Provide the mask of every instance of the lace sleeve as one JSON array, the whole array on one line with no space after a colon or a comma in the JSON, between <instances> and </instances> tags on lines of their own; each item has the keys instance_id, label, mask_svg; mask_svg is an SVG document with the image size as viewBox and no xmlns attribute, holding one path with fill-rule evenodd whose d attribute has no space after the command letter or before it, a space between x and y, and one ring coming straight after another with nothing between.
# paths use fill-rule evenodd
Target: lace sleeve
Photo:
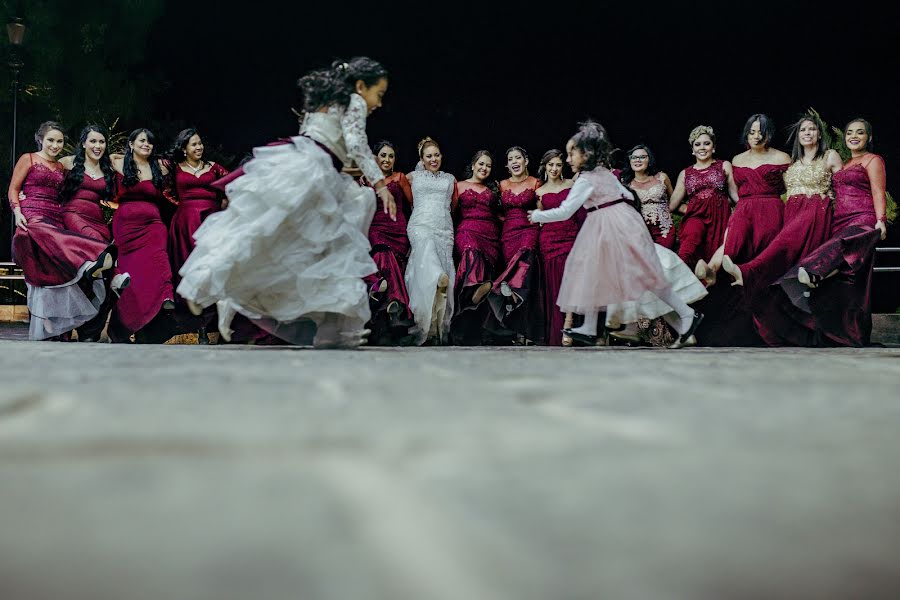
<instances>
[{"instance_id":1,"label":"lace sleeve","mask_svg":"<svg viewBox=\"0 0 900 600\"><path fill-rule=\"evenodd\" d=\"M8 190L8 201L13 209L18 208L20 204L18 196L23 186L26 177L31 166L31 161L30 154L23 154L17 162L14 169L10 182Z\"/></svg>"},{"instance_id":2,"label":"lace sleeve","mask_svg":"<svg viewBox=\"0 0 900 600\"><path fill-rule=\"evenodd\" d=\"M546 210L537 210L533 212L531 216L532 221L538 223L545 223L565 220L573 216L584 203L590 198L593 189L591 184L587 178L579 178L577 182L573 185L568 195L558 208Z\"/></svg>"},{"instance_id":3,"label":"lace sleeve","mask_svg":"<svg viewBox=\"0 0 900 600\"><path fill-rule=\"evenodd\" d=\"M347 148L348 155L361 169L364 175L373 186L378 182L385 179L368 146L368 141L365 129L367 106L364 99L357 94L351 94L350 103L341 118L341 124L343 135Z\"/></svg>"}]
</instances>

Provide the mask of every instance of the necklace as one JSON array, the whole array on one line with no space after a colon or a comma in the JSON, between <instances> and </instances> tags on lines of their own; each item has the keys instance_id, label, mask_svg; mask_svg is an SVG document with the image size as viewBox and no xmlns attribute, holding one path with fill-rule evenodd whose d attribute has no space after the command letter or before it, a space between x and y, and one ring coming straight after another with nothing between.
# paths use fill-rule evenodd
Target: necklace
<instances>
[{"instance_id":1,"label":"necklace","mask_svg":"<svg viewBox=\"0 0 900 600\"><path fill-rule=\"evenodd\" d=\"M186 160L184 163L185 166L192 171L196 177L197 173L203 169L205 165L205 162L201 161L197 167L192 166L189 161Z\"/></svg>"}]
</instances>

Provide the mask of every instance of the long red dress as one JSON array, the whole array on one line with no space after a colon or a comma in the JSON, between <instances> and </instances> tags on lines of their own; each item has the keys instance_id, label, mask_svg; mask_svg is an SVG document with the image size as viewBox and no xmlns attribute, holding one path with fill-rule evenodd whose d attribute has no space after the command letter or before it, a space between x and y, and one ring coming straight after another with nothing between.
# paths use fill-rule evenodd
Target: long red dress
<instances>
[{"instance_id":1,"label":"long red dress","mask_svg":"<svg viewBox=\"0 0 900 600\"><path fill-rule=\"evenodd\" d=\"M729 220L724 252L735 262L742 263L754 257L770 244L783 226L784 204L781 197L785 190L784 175L790 165L763 164L755 168L733 166L733 176L738 189L739 201Z\"/></svg>"},{"instance_id":2,"label":"long red dress","mask_svg":"<svg viewBox=\"0 0 900 600\"><path fill-rule=\"evenodd\" d=\"M69 284L79 280L87 262L93 265L107 249L113 252L108 240L99 240L66 229L62 209L58 196L65 174L63 166L57 162L46 162L35 154L26 154L20 158L15 168L9 187L8 198L13 207L18 205L28 222L27 231L16 227L13 243L14 256L17 263L22 269L26 282L32 286L47 287ZM20 203L18 196L20 191L25 194L25 199Z\"/></svg>"},{"instance_id":3,"label":"long red dress","mask_svg":"<svg viewBox=\"0 0 900 600\"><path fill-rule=\"evenodd\" d=\"M63 206L63 219L66 229L108 243L113 242L110 228L104 217L100 202L107 198L107 186L105 177L94 179L85 172L81 184L72 197ZM98 315L77 329L79 341L99 339L115 300L115 296L110 287L112 269L104 272L105 298L98 310Z\"/></svg>"},{"instance_id":4,"label":"long red dress","mask_svg":"<svg viewBox=\"0 0 900 600\"><path fill-rule=\"evenodd\" d=\"M727 188L727 179L723 161L717 160L701 171L692 166L685 169L684 184L688 202L687 209L682 221L679 233L680 243L678 255L692 270L700 259L708 261L722 243L731 211Z\"/></svg>"},{"instance_id":5,"label":"long red dress","mask_svg":"<svg viewBox=\"0 0 900 600\"><path fill-rule=\"evenodd\" d=\"M383 201L376 195L376 209L367 235L371 246L370 255L379 270L364 278L370 290L377 290L382 280L388 283L385 293L370 293L370 308L372 315L368 328L372 330L369 340L370 345L384 344L393 345L400 343L414 324L413 316L409 309L409 296L405 280L405 273L410 246L407 230L407 215L411 213L412 191L406 175L401 172L395 172L385 178L385 184L396 204L396 220L392 220L389 214L385 213ZM362 185L370 185L364 177L359 180Z\"/></svg>"},{"instance_id":6,"label":"long red dress","mask_svg":"<svg viewBox=\"0 0 900 600\"><path fill-rule=\"evenodd\" d=\"M171 268L167 250L168 231L160 216L160 205L167 201L151 180L140 181L132 187L125 187L123 178L120 173L117 177L118 194L116 200L119 204L112 221L113 234L119 249L118 272L130 273L132 283L122 294L114 309L109 329L110 338L114 342L127 342L130 335L141 331L153 321L154 325L144 332L146 341L164 342L173 332L173 325L164 315L160 315L164 301L174 299Z\"/></svg>"},{"instance_id":7,"label":"long red dress","mask_svg":"<svg viewBox=\"0 0 900 600\"><path fill-rule=\"evenodd\" d=\"M455 296L455 312L451 325L451 336L455 344L480 344L483 340L484 315L480 311L483 302L473 303L473 295L479 286L487 282L493 282L500 259L500 225L496 212L496 194L487 186L463 181L458 183L458 224L455 231L454 241L457 270L454 288Z\"/></svg>"},{"instance_id":8,"label":"long red dress","mask_svg":"<svg viewBox=\"0 0 900 600\"><path fill-rule=\"evenodd\" d=\"M877 220L873 197L873 177L878 179L877 185L884 186L884 165L881 156L874 155L865 162L850 165L835 173L832 180L835 194L834 218L831 235L827 241L809 254L779 282L796 308L801 310L795 323L800 326L789 330L785 341L792 344L814 346L864 346L869 344L871 335L871 285L876 244L880 241L880 233L875 227ZM798 267L803 267L809 274L822 280L815 289L810 289L797 281ZM872 167L873 176L866 167ZM828 277L835 270L836 275Z\"/></svg>"},{"instance_id":9,"label":"long red dress","mask_svg":"<svg viewBox=\"0 0 900 600\"><path fill-rule=\"evenodd\" d=\"M582 207L571 218L561 221L544 223L540 226L539 243L543 280L542 290L545 315L545 338L548 345L561 347L565 315L556 304L565 268L566 260L575 242L579 230L587 215L586 210ZM559 192L546 192L541 197L542 210L557 209L568 196L570 189L565 189Z\"/></svg>"},{"instance_id":10,"label":"long red dress","mask_svg":"<svg viewBox=\"0 0 900 600\"><path fill-rule=\"evenodd\" d=\"M538 226L529 222L527 212L537 208L537 197L535 191L540 185L540 181L532 175L523 180L515 183L508 179L501 182L500 213L503 219L501 233L501 266L503 270L494 282L489 301L495 317L502 329L534 341L540 340L543 335L542 315L540 308L540 296L537 289L539 278L536 274L539 264L536 259L539 233ZM508 298L502 295L503 282L514 292L512 297Z\"/></svg>"},{"instance_id":11,"label":"long red dress","mask_svg":"<svg viewBox=\"0 0 900 600\"><path fill-rule=\"evenodd\" d=\"M14 207L19 206L27 221L27 230L16 227L13 240L14 260L21 266L28 289L28 307L31 315L29 337L34 340L54 338L66 339L70 332L95 318L104 298L102 282L85 276L108 251L114 258L117 249L106 240L99 240L65 229L63 209L58 196L65 174L63 166L57 162L44 161L38 154L26 154L19 158L13 173L8 192L9 203ZM20 202L18 197L21 191L26 198Z\"/></svg>"}]
</instances>

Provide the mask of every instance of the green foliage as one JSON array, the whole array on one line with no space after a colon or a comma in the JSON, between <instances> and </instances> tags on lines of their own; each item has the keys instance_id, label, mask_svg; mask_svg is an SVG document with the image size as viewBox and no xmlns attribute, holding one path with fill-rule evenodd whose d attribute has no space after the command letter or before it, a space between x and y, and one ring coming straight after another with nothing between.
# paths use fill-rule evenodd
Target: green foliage
<instances>
[{"instance_id":1,"label":"green foliage","mask_svg":"<svg viewBox=\"0 0 900 600\"><path fill-rule=\"evenodd\" d=\"M833 126L829 126L815 109L809 107L807 114L818 120L822 125L821 131L827 147L836 151L840 156L843 162L848 161L851 157L851 151L847 147L844 140L844 132L840 128ZM893 223L897 216L897 205L890 193L886 191L886 219L889 224ZM785 202L787 197L782 197Z\"/></svg>"}]
</instances>

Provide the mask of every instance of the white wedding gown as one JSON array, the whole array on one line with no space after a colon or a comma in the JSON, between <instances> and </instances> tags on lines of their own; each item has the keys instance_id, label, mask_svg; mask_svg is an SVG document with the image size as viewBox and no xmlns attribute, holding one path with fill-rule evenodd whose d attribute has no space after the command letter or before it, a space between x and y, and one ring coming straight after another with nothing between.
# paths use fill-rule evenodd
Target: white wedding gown
<instances>
[{"instance_id":1,"label":"white wedding gown","mask_svg":"<svg viewBox=\"0 0 900 600\"><path fill-rule=\"evenodd\" d=\"M290 342L303 343L308 336L310 320L317 324L314 344L319 347L354 347L360 344L364 325L370 318L368 291L362 278L376 271L367 235L376 205L374 190L358 185L350 176L337 172L331 156L318 145L326 146L344 165L355 161L372 184L384 178L369 149L365 132L366 102L360 95L352 94L348 107L332 106L325 112L307 113L299 135L288 144L254 148L254 158L244 166L245 173L227 185L228 208L207 218L195 234L196 247L180 271L182 278L176 292L202 306L216 304L219 314L220 330L227 329L235 313L242 313L261 327Z\"/></svg>"},{"instance_id":2,"label":"white wedding gown","mask_svg":"<svg viewBox=\"0 0 900 600\"><path fill-rule=\"evenodd\" d=\"M413 211L407 225L407 232L411 247L405 275L410 300L409 307L413 314L416 325L412 332L417 344L422 344L431 333L442 342L446 341L453 312L453 291L455 272L453 257L454 234L450 208L456 178L445 172L431 173L420 166L408 177L411 185L413 198ZM446 274L449 282L445 298L436 298L438 280L442 274ZM432 331L433 316L436 320L436 329Z\"/></svg>"}]
</instances>

